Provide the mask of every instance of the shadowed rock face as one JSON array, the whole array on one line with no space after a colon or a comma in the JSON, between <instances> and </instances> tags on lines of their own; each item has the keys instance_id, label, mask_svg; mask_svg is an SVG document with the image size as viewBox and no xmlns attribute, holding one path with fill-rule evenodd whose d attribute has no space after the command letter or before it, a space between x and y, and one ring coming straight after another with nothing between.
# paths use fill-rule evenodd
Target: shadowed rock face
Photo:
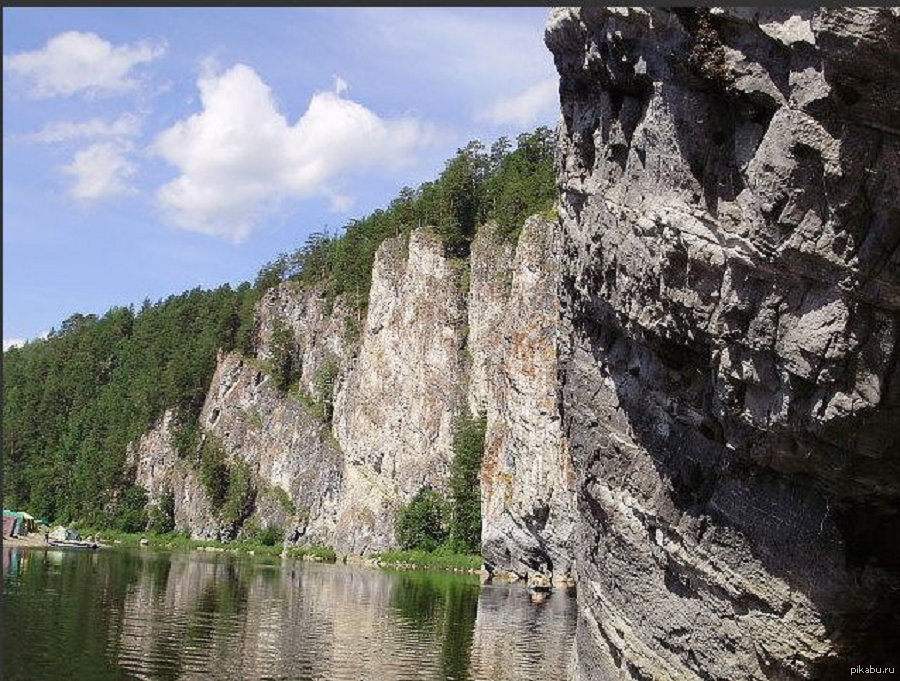
<instances>
[{"instance_id":1,"label":"shadowed rock face","mask_svg":"<svg viewBox=\"0 0 900 681\"><path fill-rule=\"evenodd\" d=\"M563 210L562 307L571 342L560 359L564 421L577 473L579 614L576 678L781 679L846 678L850 666L888 661L900 640L900 565L898 503L900 492L900 371L896 360L900 327L900 17L897 9L748 10L586 8L553 10L545 36L561 78L560 177Z\"/></svg>"}]
</instances>

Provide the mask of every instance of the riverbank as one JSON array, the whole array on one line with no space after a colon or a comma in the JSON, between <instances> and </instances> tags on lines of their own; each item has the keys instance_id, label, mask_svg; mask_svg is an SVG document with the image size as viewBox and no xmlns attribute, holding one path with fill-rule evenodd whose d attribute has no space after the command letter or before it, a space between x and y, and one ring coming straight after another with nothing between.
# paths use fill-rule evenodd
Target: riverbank
<instances>
[{"instance_id":1,"label":"riverbank","mask_svg":"<svg viewBox=\"0 0 900 681\"><path fill-rule=\"evenodd\" d=\"M78 530L83 536L91 535L104 546L147 547L180 550L192 550L240 553L251 555L278 556L325 562L337 562L338 556L331 547L314 545L285 547L281 545L271 545L250 541L239 541L223 542L212 540L195 540L184 534L175 532L163 534L146 533L140 534L83 527L79 526Z\"/></svg>"},{"instance_id":2,"label":"riverbank","mask_svg":"<svg viewBox=\"0 0 900 681\"><path fill-rule=\"evenodd\" d=\"M483 559L480 555L438 552L414 551L391 551L372 555L365 559L366 563L382 568L405 569L428 569L478 574L482 571Z\"/></svg>"},{"instance_id":3,"label":"riverbank","mask_svg":"<svg viewBox=\"0 0 900 681\"><path fill-rule=\"evenodd\" d=\"M296 546L268 545L251 541L239 541L223 542L212 540L195 540L184 534L175 532L164 534L140 534L78 526L78 531L84 536L92 535L101 545L133 547L147 546L153 548L241 553L251 555L276 556L319 562L351 562L384 569L416 569L476 574L481 574L483 561L481 555L417 551L394 551L364 556L341 555L328 546ZM36 545L45 545L42 537Z\"/></svg>"},{"instance_id":4,"label":"riverbank","mask_svg":"<svg viewBox=\"0 0 900 681\"><path fill-rule=\"evenodd\" d=\"M3 537L3 545L13 547L35 547L46 546L46 542L43 533L31 533L25 536L15 537Z\"/></svg>"}]
</instances>

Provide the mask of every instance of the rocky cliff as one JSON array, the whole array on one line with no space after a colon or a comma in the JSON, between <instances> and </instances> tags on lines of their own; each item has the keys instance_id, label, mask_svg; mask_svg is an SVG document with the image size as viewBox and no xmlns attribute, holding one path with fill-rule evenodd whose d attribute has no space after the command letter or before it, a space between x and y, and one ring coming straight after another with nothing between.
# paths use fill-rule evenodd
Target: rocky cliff
<instances>
[{"instance_id":1,"label":"rocky cliff","mask_svg":"<svg viewBox=\"0 0 900 681\"><path fill-rule=\"evenodd\" d=\"M394 525L397 512L423 485L446 492L456 418L464 411L487 414L486 451L482 474L484 551L488 569L525 577L534 573L567 580L572 570L575 474L561 428L558 362L560 344L558 287L560 244L557 221L535 217L527 222L516 245L489 224L480 229L468 260L447 258L439 240L427 229L383 242L376 255L366 318L362 320L338 298L332 305L318 292L286 283L267 291L256 308L256 359L222 353L199 420L203 435L222 445L230 463L248 464L256 494L248 522L285 527L288 541L329 544L344 553L366 553L395 547ZM142 438L133 457L139 483L154 502L165 492L174 492L176 526L198 537L231 537L242 528L216 514L197 476L197 461L179 459L172 444L173 418L171 412ZM269 372L279 350L276 337L288 332L300 384L290 395L278 391ZM320 376L330 366L333 380L323 385Z\"/></svg>"},{"instance_id":2,"label":"rocky cliff","mask_svg":"<svg viewBox=\"0 0 900 681\"><path fill-rule=\"evenodd\" d=\"M260 527L275 525L286 529L288 541L311 544L332 544L339 535L335 530L344 459L326 426L295 398L281 394L272 384L272 378L256 363L232 353L221 355L200 417L201 443L208 438L222 447L229 465L246 464L251 475L252 513L237 522L223 517L214 507L199 477L199 447L181 459L173 444L173 413L168 411L158 424L141 438L133 458L136 468L136 482L147 490L149 498L155 503L165 494L173 493L175 527L199 539L232 539L248 521Z\"/></svg>"},{"instance_id":3,"label":"rocky cliff","mask_svg":"<svg viewBox=\"0 0 900 681\"><path fill-rule=\"evenodd\" d=\"M567 442L561 428L559 384L557 380L560 344L560 304L557 290L560 272L560 235L557 221L534 217L525 222L515 250L489 224L479 232L472 246L469 309L469 347L472 363L469 403L488 416L481 478L482 492L482 539L485 562L489 570L513 572L523 576L535 573L567 579L573 567L575 477Z\"/></svg>"},{"instance_id":4,"label":"rocky cliff","mask_svg":"<svg viewBox=\"0 0 900 681\"><path fill-rule=\"evenodd\" d=\"M646 9L586 8L553 10L545 36L561 78L560 177L563 210L562 307L568 342L560 365L565 424L577 471L579 614L576 679L846 679L850 666L887 661L898 643L900 497L900 371L897 359L900 303L900 20L897 9Z\"/></svg>"},{"instance_id":5,"label":"rocky cliff","mask_svg":"<svg viewBox=\"0 0 900 681\"><path fill-rule=\"evenodd\" d=\"M353 550L360 552L383 550L395 545L393 531L397 509L425 485L445 492L452 453L453 422L464 398L463 346L465 342L465 300L461 286L461 264L444 257L441 242L427 231L417 231L407 240L403 237L387 240L380 246L374 263L368 309L358 358L346 371L346 380L338 387L334 408L334 432L346 456L345 489L342 496L345 531L351 533Z\"/></svg>"}]
</instances>

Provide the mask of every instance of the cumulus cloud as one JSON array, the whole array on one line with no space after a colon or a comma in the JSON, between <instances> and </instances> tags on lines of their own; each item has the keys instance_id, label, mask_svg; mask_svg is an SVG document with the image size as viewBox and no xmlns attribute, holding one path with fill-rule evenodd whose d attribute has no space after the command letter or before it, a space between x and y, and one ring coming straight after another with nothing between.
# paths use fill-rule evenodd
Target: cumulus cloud
<instances>
[{"instance_id":1,"label":"cumulus cloud","mask_svg":"<svg viewBox=\"0 0 900 681\"><path fill-rule=\"evenodd\" d=\"M557 115L558 107L557 78L550 78L539 82L511 97L498 99L493 104L479 112L478 118L496 125L514 124L524 128L538 124L552 122Z\"/></svg>"},{"instance_id":2,"label":"cumulus cloud","mask_svg":"<svg viewBox=\"0 0 900 681\"><path fill-rule=\"evenodd\" d=\"M271 90L251 67L239 64L221 74L207 73L198 80L203 110L160 133L154 144L155 151L179 169L180 176L158 189L158 199L171 220L184 229L225 237L237 243L245 239L257 224L281 199L320 196L329 197L333 210L347 209L353 199L338 192L334 184L340 174L375 168L394 169L413 161L416 151L431 141L433 132L412 118L385 120L357 102L341 97L348 84L336 78L335 91L314 93L304 114L292 126L278 109Z\"/></svg>"},{"instance_id":3,"label":"cumulus cloud","mask_svg":"<svg viewBox=\"0 0 900 681\"><path fill-rule=\"evenodd\" d=\"M101 118L95 118L82 122L58 121L49 123L37 132L13 137L15 141L30 143L55 144L78 139L119 138L135 137L140 134L141 126L141 119L135 114L125 114L114 120L108 120Z\"/></svg>"},{"instance_id":4,"label":"cumulus cloud","mask_svg":"<svg viewBox=\"0 0 900 681\"><path fill-rule=\"evenodd\" d=\"M90 96L114 94L133 89L138 83L131 73L136 66L154 61L164 54L165 47L144 42L132 44L114 45L93 33L70 31L55 36L42 49L10 55L3 55L4 71L31 82L30 95L40 98L71 95L81 93Z\"/></svg>"},{"instance_id":5,"label":"cumulus cloud","mask_svg":"<svg viewBox=\"0 0 900 681\"><path fill-rule=\"evenodd\" d=\"M137 171L127 156L130 147L119 143L105 142L91 145L77 152L72 162L62 168L63 173L72 177L72 183L68 190L68 196L85 203L132 193L134 189L129 185L128 180Z\"/></svg>"}]
</instances>

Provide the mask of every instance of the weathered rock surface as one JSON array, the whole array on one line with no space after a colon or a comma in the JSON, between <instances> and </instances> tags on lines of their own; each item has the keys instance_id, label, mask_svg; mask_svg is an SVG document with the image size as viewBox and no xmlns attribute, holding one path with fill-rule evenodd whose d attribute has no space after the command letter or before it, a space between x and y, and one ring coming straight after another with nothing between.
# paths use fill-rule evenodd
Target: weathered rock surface
<instances>
[{"instance_id":1,"label":"weathered rock surface","mask_svg":"<svg viewBox=\"0 0 900 681\"><path fill-rule=\"evenodd\" d=\"M356 311L348 308L342 296L338 296L330 305L321 291L315 288L306 289L294 282L286 282L272 288L263 295L256 308L256 356L265 362L273 358L272 340L276 330L280 325L289 330L297 345L300 380L300 384L306 393L312 395L316 394L316 376L329 362L342 367L347 365L357 348L356 335L361 322Z\"/></svg>"},{"instance_id":2,"label":"weathered rock surface","mask_svg":"<svg viewBox=\"0 0 900 681\"><path fill-rule=\"evenodd\" d=\"M175 412L168 409L154 426L143 435L135 448L128 453L127 462L134 472L135 483L145 489L151 506L158 505L164 496L171 494L174 502L174 517L176 530L189 532L194 539L218 539L227 537L226 525L215 512L193 468L179 457L173 443L176 426Z\"/></svg>"},{"instance_id":3,"label":"weathered rock surface","mask_svg":"<svg viewBox=\"0 0 900 681\"><path fill-rule=\"evenodd\" d=\"M466 395L463 368L466 312L459 264L445 257L438 238L421 229L410 236L408 247L405 238L388 239L379 248L374 263L368 309L358 357L337 389L334 408L334 433L346 456L340 523L351 535L345 539L357 553L382 550L395 546L393 528L397 509L425 485L445 492L452 453L453 423Z\"/></svg>"},{"instance_id":4,"label":"weathered rock surface","mask_svg":"<svg viewBox=\"0 0 900 681\"><path fill-rule=\"evenodd\" d=\"M236 354L221 354L200 418L203 438L214 438L222 444L230 462L242 461L249 465L255 492L254 511L248 519L262 526L273 524L286 528L288 541L307 544L327 544L343 548L336 526L337 506L341 485L342 457L325 424L311 415L306 407L295 400L278 392L269 376L253 363ZM230 539L239 528L224 520L214 510L196 474L197 462L180 459L172 445L173 415L168 411L158 425L143 436L136 450L136 483L145 488L152 501L169 490L174 494L176 530L186 530L196 539Z\"/></svg>"},{"instance_id":5,"label":"weathered rock surface","mask_svg":"<svg viewBox=\"0 0 900 681\"><path fill-rule=\"evenodd\" d=\"M638 9L594 8L553 10L545 37L560 72L563 222L563 314L570 339L561 367L565 433L570 441L577 471L579 614L576 679L846 679L850 666L888 661L898 643L900 592L900 515L900 371L897 359L900 306L900 17L897 9Z\"/></svg>"},{"instance_id":6,"label":"weathered rock surface","mask_svg":"<svg viewBox=\"0 0 900 681\"><path fill-rule=\"evenodd\" d=\"M288 530L288 540L303 543L342 546L336 527L336 517L342 481L343 459L339 448L323 422L313 416L305 405L281 393L273 386L271 377L252 363L236 354L221 355L200 418L206 437L212 436L221 441L232 460L242 459L258 482L254 516L250 517L260 525L274 523ZM283 490L295 508L284 508L275 487Z\"/></svg>"},{"instance_id":7,"label":"weathered rock surface","mask_svg":"<svg viewBox=\"0 0 900 681\"><path fill-rule=\"evenodd\" d=\"M471 288L469 296L469 348L472 359L470 403L488 415L482 475L482 538L484 558L488 569L511 571L524 577L532 573L566 579L572 570L575 517L575 476L568 446L561 429L559 384L557 379L560 339L560 305L557 291L560 271L560 243L558 222L534 217L525 223L515 250L488 225L480 231L473 244L471 258Z\"/></svg>"},{"instance_id":8,"label":"weathered rock surface","mask_svg":"<svg viewBox=\"0 0 900 681\"><path fill-rule=\"evenodd\" d=\"M397 510L425 485L446 492L455 419L463 409L487 414L486 450L482 476L484 553L491 570L513 572L524 578L535 572L566 584L572 570L574 518L574 470L561 426L559 388L557 382L559 347L559 234L556 222L535 218L526 223L517 248L486 225L474 243L469 264L445 257L440 241L426 229L383 243L376 254L367 314L358 340L349 328L360 323L338 298L330 311L321 293L285 283L266 292L256 309L257 361L221 354L200 419L203 436L221 441L230 460L248 463L258 489L250 522L283 526L293 541L330 544L344 553L365 553L395 547L394 526ZM199 537L230 537L240 529L217 518L189 461L179 461L171 443L173 423L171 413L143 437L136 451L137 480L155 500L163 491L174 491L177 526ZM333 434L299 402L276 391L265 365L275 357L274 338L279 327L289 332L297 348L301 391L320 400L317 374L330 362L338 368L333 391ZM297 510L292 514L284 509L274 488L281 488Z\"/></svg>"}]
</instances>

